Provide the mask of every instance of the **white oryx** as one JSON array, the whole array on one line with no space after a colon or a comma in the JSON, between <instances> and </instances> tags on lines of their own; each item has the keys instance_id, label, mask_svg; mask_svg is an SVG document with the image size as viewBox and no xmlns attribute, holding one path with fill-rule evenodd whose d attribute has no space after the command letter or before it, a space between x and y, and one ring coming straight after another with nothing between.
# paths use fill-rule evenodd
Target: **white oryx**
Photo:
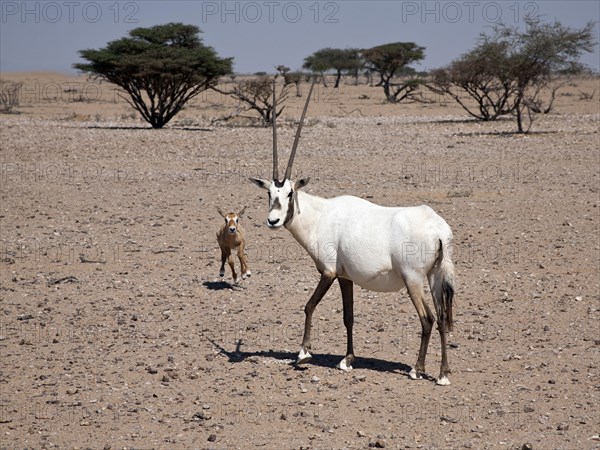
<instances>
[{"instance_id":1,"label":"white oryx","mask_svg":"<svg viewBox=\"0 0 600 450\"><path fill-rule=\"evenodd\" d=\"M285 226L313 259L322 277L305 307L305 325L302 345L296 364L304 364L310 360L312 314L315 308L337 278L342 292L344 324L347 330L347 354L336 367L350 371L354 357L352 337L353 317L353 283L366 289L383 292L397 291L405 286L419 316L422 328L420 349L416 365L409 373L412 379L422 378L425 368L425 359L431 332L436 317L441 340L442 360L437 385L448 385L449 368L446 351L446 332L452 330L453 266L450 257L451 230L447 223L428 206L404 207L383 207L353 196L343 196L327 199L305 193L301 190L309 181L309 177L291 181L292 166L302 127L314 85L313 81L299 124L283 181L278 178L276 120L273 116L273 177L271 181L251 178L252 183L268 191L269 200L268 227L275 229ZM426 301L424 288L426 278L431 290L436 316L433 315ZM275 98L275 83L272 92Z\"/></svg>"}]
</instances>

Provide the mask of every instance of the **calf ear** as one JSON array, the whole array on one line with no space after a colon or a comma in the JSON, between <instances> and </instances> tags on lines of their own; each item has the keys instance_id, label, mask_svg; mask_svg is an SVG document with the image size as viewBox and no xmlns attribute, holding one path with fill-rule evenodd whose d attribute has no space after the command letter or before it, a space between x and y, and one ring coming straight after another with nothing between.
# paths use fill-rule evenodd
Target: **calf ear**
<instances>
[{"instance_id":1,"label":"calf ear","mask_svg":"<svg viewBox=\"0 0 600 450\"><path fill-rule=\"evenodd\" d=\"M249 178L250 181L257 186L263 189L269 189L271 182L263 179L251 178Z\"/></svg>"},{"instance_id":2,"label":"calf ear","mask_svg":"<svg viewBox=\"0 0 600 450\"><path fill-rule=\"evenodd\" d=\"M294 190L297 190L302 188L308 184L310 180L310 177L305 177L307 178L302 178L296 181L294 185Z\"/></svg>"}]
</instances>

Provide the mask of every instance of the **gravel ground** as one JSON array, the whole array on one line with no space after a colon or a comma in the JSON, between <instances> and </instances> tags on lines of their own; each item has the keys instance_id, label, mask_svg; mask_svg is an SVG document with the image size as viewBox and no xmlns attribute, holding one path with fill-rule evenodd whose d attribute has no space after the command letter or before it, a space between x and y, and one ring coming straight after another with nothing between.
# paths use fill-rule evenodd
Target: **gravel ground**
<instances>
[{"instance_id":1,"label":"gravel ground","mask_svg":"<svg viewBox=\"0 0 600 450\"><path fill-rule=\"evenodd\" d=\"M0 448L178 448L433 448L564 449L599 448L599 373L599 102L580 102L574 94L561 96L554 113L538 118L530 135L515 135L513 121L486 123L466 120L463 112L450 105L383 105L375 88L344 86L336 103L314 102L298 151L294 176L312 176L306 191L326 197L349 193L386 206L428 204L447 220L454 232L454 258L458 277L454 332L449 337L452 386L440 387L430 380L414 381L407 377L418 352L420 325L407 293L379 293L356 289L354 338L357 361L349 374L333 368L346 350L339 289L333 287L314 313L313 361L301 371L291 365L300 346L305 305L319 277L310 259L287 231L266 229L266 195L247 181L247 176L270 176L271 131L257 126L213 126L208 117L222 115L218 100L199 102L170 127L157 132L130 118L123 102L29 102L19 114L0 117L1 206ZM214 207L247 210L243 220L252 277L234 286L228 270L225 280L218 278L219 254L215 233L222 222ZM300 104L287 109L280 131L281 162L286 160ZM426 368L436 377L440 361L438 334L433 332ZM366 91L371 98L360 104L359 95Z\"/></svg>"}]
</instances>

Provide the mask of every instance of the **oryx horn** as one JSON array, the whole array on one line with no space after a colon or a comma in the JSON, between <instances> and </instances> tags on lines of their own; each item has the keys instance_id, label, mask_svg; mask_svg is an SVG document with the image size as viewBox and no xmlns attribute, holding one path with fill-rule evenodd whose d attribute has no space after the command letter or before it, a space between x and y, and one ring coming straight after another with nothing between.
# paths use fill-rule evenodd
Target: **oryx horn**
<instances>
[{"instance_id":1,"label":"oryx horn","mask_svg":"<svg viewBox=\"0 0 600 450\"><path fill-rule=\"evenodd\" d=\"M295 137L292 148L288 163L285 174L285 179L290 179L294 159L300 136L303 124L308 107L312 92L315 84L316 78L313 79L307 98L301 117Z\"/></svg>"},{"instance_id":2,"label":"oryx horn","mask_svg":"<svg viewBox=\"0 0 600 450\"><path fill-rule=\"evenodd\" d=\"M273 180L278 182L278 168L277 145L277 136L276 119L277 113L276 109L277 105L276 100L276 79L274 76L273 83L273 104L272 115L273 137Z\"/></svg>"}]
</instances>

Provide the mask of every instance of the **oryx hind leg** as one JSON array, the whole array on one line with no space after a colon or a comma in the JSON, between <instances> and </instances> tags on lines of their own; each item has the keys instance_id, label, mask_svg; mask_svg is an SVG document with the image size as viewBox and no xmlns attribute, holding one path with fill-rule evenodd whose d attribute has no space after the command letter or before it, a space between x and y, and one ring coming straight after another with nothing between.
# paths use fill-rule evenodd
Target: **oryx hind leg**
<instances>
[{"instance_id":1,"label":"oryx hind leg","mask_svg":"<svg viewBox=\"0 0 600 450\"><path fill-rule=\"evenodd\" d=\"M405 283L410 298L416 310L420 320L422 329L420 347L418 358L415 367L411 370L409 374L412 379L421 379L422 375L425 371L425 361L432 328L435 319L430 309L425 301L425 296L423 286L423 280L416 276L411 278L405 277Z\"/></svg>"},{"instance_id":2,"label":"oryx hind leg","mask_svg":"<svg viewBox=\"0 0 600 450\"><path fill-rule=\"evenodd\" d=\"M451 385L447 375L451 372L449 366L447 355L447 338L448 326L447 315L448 313L444 304L444 295L448 295L443 290L448 288L445 286L442 274L435 272L429 276L429 283L437 318L438 330L440 335L441 347L441 360L440 373L436 383L439 385Z\"/></svg>"}]
</instances>

